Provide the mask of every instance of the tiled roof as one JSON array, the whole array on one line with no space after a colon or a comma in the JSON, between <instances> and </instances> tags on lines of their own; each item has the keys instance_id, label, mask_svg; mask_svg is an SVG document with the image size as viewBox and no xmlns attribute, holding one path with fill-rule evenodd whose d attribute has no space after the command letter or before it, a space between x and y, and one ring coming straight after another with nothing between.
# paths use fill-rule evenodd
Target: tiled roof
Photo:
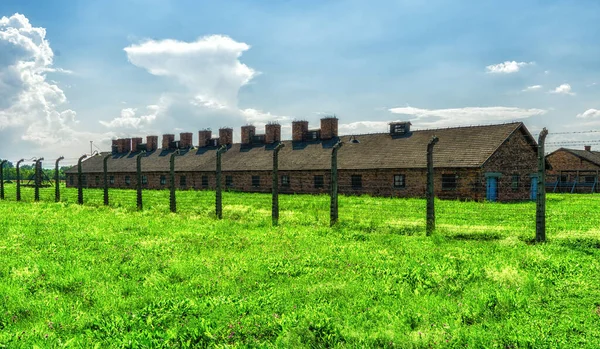
<instances>
[{"instance_id":1,"label":"tiled roof","mask_svg":"<svg viewBox=\"0 0 600 349\"><path fill-rule=\"evenodd\" d=\"M600 152L596 151L595 151L578 150L574 149L561 148L554 152L557 152L561 150L569 152L600 167Z\"/></svg>"},{"instance_id":2,"label":"tiled roof","mask_svg":"<svg viewBox=\"0 0 600 349\"><path fill-rule=\"evenodd\" d=\"M534 146L535 142L522 123L511 123L507 124L412 131L404 136L394 137L387 133L344 136L338 138L344 143L338 153L338 169L426 168L426 150L429 140L435 135L440 139L434 150L434 166L439 168L444 167L480 167L495 152L514 131L523 132ZM331 163L331 149L338 139L324 141L304 142L284 141L285 147L279 152L279 170L329 170ZM222 171L239 171L270 170L272 166L272 151L275 145L246 146L234 143L222 157ZM191 149L175 159L176 171L215 171L216 147L211 147ZM171 152L159 150L145 155L142 159L143 172L168 171ZM136 168L135 153L113 155L108 162L108 172L135 172ZM83 160L82 167L83 173L103 172L102 155ZM76 166L66 172L76 173Z\"/></svg>"}]
</instances>

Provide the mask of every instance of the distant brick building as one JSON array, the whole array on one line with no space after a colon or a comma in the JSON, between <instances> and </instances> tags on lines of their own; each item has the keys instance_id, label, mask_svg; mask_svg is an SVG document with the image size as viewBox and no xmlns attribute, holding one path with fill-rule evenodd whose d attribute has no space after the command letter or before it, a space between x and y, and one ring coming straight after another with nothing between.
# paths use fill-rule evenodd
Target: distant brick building
<instances>
[{"instance_id":1,"label":"distant brick building","mask_svg":"<svg viewBox=\"0 0 600 349\"><path fill-rule=\"evenodd\" d=\"M409 122L391 123L387 133L338 136L338 118L323 118L319 129L309 129L307 121L293 121L292 126L292 140L283 141L284 146L279 153L279 183L281 193L325 193L329 191L332 146L339 141L344 142L338 153L339 192L345 194L402 197L424 197L426 189L426 145L434 135L440 139L434 150L435 192L437 197L447 199L506 201L531 199L535 189L537 145L523 123L411 131ZM90 188L103 187L103 157L108 154L109 187L136 188L136 156L140 150L148 151L141 161L143 187L149 189L167 189L169 185L169 155L177 150L182 153L175 160L176 184L178 189L215 189L215 176L216 150L223 144L229 149L222 156L222 188L250 192L271 192L272 149L281 141L281 126L276 124L267 124L264 134L256 134L256 128L250 125L241 127L241 143L232 144L233 129L220 129L218 138L213 138L210 130L199 130L197 147L193 147L190 133L181 133L179 142L174 140L174 135L163 135L162 149L157 149L158 137L149 135L146 143L136 142L134 150L130 139L113 140L113 154L106 153L85 160L82 164L82 185ZM77 186L77 167L67 170L67 186Z\"/></svg>"},{"instance_id":2,"label":"distant brick building","mask_svg":"<svg viewBox=\"0 0 600 349\"><path fill-rule=\"evenodd\" d=\"M547 189L553 192L564 192L581 193L600 192L598 186L600 170L600 152L596 151L592 151L591 146L585 146L583 150L562 148L558 149L547 156L547 160L553 168L547 172Z\"/></svg>"}]
</instances>

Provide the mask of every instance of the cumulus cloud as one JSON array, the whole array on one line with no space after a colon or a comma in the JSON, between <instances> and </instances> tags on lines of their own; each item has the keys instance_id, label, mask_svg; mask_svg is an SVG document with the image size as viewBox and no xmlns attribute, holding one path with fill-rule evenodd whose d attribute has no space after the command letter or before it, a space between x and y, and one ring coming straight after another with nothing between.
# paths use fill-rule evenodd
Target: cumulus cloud
<instances>
[{"instance_id":1,"label":"cumulus cloud","mask_svg":"<svg viewBox=\"0 0 600 349\"><path fill-rule=\"evenodd\" d=\"M69 144L77 138L73 126L77 124L75 111L63 107L67 101L65 94L56 83L47 81L45 73L50 72L56 72L67 73L67 70L53 67L53 52L46 38L46 29L39 27L34 27L24 15L18 13L8 17L0 17L0 131L7 130L15 134L22 140L29 141L38 146L61 145Z\"/></svg>"},{"instance_id":2,"label":"cumulus cloud","mask_svg":"<svg viewBox=\"0 0 600 349\"><path fill-rule=\"evenodd\" d=\"M498 64L489 65L485 68L487 73L496 74L507 74L519 72L521 68L529 65L533 65L536 63L532 62L527 63L527 62L506 61Z\"/></svg>"},{"instance_id":3,"label":"cumulus cloud","mask_svg":"<svg viewBox=\"0 0 600 349\"><path fill-rule=\"evenodd\" d=\"M472 107L445 109L424 109L407 106L403 107L392 108L388 110L395 114L400 114L413 116L411 120L416 126L425 127L444 127L502 122L506 122L545 114L547 110L534 108L526 109L511 107Z\"/></svg>"},{"instance_id":4,"label":"cumulus cloud","mask_svg":"<svg viewBox=\"0 0 600 349\"><path fill-rule=\"evenodd\" d=\"M586 119L600 118L600 110L594 109L589 109L584 112L576 115L577 118Z\"/></svg>"},{"instance_id":5,"label":"cumulus cloud","mask_svg":"<svg viewBox=\"0 0 600 349\"><path fill-rule=\"evenodd\" d=\"M541 85L532 85L534 86L529 86L522 90L522 92L528 92L540 90L543 86Z\"/></svg>"},{"instance_id":6,"label":"cumulus cloud","mask_svg":"<svg viewBox=\"0 0 600 349\"><path fill-rule=\"evenodd\" d=\"M576 95L570 90L572 89L570 85L571 84L564 83L566 84L562 84L554 89L554 90L549 91L550 93L561 94L572 95Z\"/></svg>"}]
</instances>

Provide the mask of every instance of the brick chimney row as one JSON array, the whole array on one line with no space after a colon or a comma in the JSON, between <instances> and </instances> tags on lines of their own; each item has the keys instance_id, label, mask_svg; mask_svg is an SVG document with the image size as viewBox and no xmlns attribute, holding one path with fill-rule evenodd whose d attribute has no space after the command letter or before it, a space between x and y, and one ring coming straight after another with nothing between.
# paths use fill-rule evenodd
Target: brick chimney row
<instances>
[{"instance_id":1,"label":"brick chimney row","mask_svg":"<svg viewBox=\"0 0 600 349\"><path fill-rule=\"evenodd\" d=\"M338 119L335 117L325 117L320 120L321 122L321 126L320 131L321 139L326 140L334 138L338 136Z\"/></svg>"},{"instance_id":2,"label":"brick chimney row","mask_svg":"<svg viewBox=\"0 0 600 349\"><path fill-rule=\"evenodd\" d=\"M231 145L233 142L233 129L231 128L222 128L220 129L219 130L219 145Z\"/></svg>"},{"instance_id":3,"label":"brick chimney row","mask_svg":"<svg viewBox=\"0 0 600 349\"><path fill-rule=\"evenodd\" d=\"M140 146L143 142L143 138L139 137L134 137L136 138L132 138L132 150L134 151L138 151L140 150Z\"/></svg>"},{"instance_id":4,"label":"brick chimney row","mask_svg":"<svg viewBox=\"0 0 600 349\"><path fill-rule=\"evenodd\" d=\"M256 129L255 126L251 125L241 126L241 143L244 144L251 144L252 142L253 137L256 133Z\"/></svg>"},{"instance_id":5,"label":"brick chimney row","mask_svg":"<svg viewBox=\"0 0 600 349\"><path fill-rule=\"evenodd\" d=\"M296 142L301 141L305 139L306 132L308 131L308 121L293 121L292 124L292 141Z\"/></svg>"},{"instance_id":6,"label":"brick chimney row","mask_svg":"<svg viewBox=\"0 0 600 349\"><path fill-rule=\"evenodd\" d=\"M175 135L173 134L163 134L162 139L162 149L165 150L170 149L170 145L172 141L173 142L175 138Z\"/></svg>"},{"instance_id":7,"label":"brick chimney row","mask_svg":"<svg viewBox=\"0 0 600 349\"><path fill-rule=\"evenodd\" d=\"M204 130L200 130L198 133L198 146L201 147L205 147L208 143L212 136L212 134L211 130L206 129Z\"/></svg>"},{"instance_id":8,"label":"brick chimney row","mask_svg":"<svg viewBox=\"0 0 600 349\"><path fill-rule=\"evenodd\" d=\"M585 145L584 147L585 151L589 151L587 152L591 151L591 145Z\"/></svg>"},{"instance_id":9,"label":"brick chimney row","mask_svg":"<svg viewBox=\"0 0 600 349\"><path fill-rule=\"evenodd\" d=\"M193 133L187 132L183 132L185 133L180 133L180 140L179 147L183 149L190 148L193 146Z\"/></svg>"},{"instance_id":10,"label":"brick chimney row","mask_svg":"<svg viewBox=\"0 0 600 349\"><path fill-rule=\"evenodd\" d=\"M147 136L146 139L147 147L147 151L150 152L157 150L158 146L158 136Z\"/></svg>"},{"instance_id":11,"label":"brick chimney row","mask_svg":"<svg viewBox=\"0 0 600 349\"><path fill-rule=\"evenodd\" d=\"M269 144L272 143L280 142L281 140L281 125L276 123L270 123L265 126L265 143Z\"/></svg>"}]
</instances>

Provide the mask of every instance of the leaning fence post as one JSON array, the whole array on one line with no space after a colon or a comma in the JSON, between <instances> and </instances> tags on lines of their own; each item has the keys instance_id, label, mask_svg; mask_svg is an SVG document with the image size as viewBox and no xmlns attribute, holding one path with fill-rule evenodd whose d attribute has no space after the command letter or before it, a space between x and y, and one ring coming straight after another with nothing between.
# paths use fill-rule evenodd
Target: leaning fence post
<instances>
[{"instance_id":1,"label":"leaning fence post","mask_svg":"<svg viewBox=\"0 0 600 349\"><path fill-rule=\"evenodd\" d=\"M176 202L175 187L175 156L179 155L179 150L177 150L171 154L170 159L170 211L174 213L176 212L177 208Z\"/></svg>"},{"instance_id":2,"label":"leaning fence post","mask_svg":"<svg viewBox=\"0 0 600 349\"><path fill-rule=\"evenodd\" d=\"M285 147L284 143L279 143L274 149L273 156L273 160L272 183L272 222L273 226L278 225L279 213L279 203L278 196L279 192L278 177L278 154L281 148Z\"/></svg>"},{"instance_id":3,"label":"leaning fence post","mask_svg":"<svg viewBox=\"0 0 600 349\"><path fill-rule=\"evenodd\" d=\"M82 177L82 168L81 163L83 159L87 158L87 154L83 154L78 160L78 204L83 204L83 196Z\"/></svg>"},{"instance_id":4,"label":"leaning fence post","mask_svg":"<svg viewBox=\"0 0 600 349\"><path fill-rule=\"evenodd\" d=\"M216 195L215 199L216 213L218 219L222 219L222 201L221 178L221 169L222 153L227 152L227 146L223 145L217 150L216 155Z\"/></svg>"},{"instance_id":5,"label":"leaning fence post","mask_svg":"<svg viewBox=\"0 0 600 349\"><path fill-rule=\"evenodd\" d=\"M60 200L60 181L59 166L59 162L65 158L61 156L56 160L55 165L55 202L59 202Z\"/></svg>"},{"instance_id":6,"label":"leaning fence post","mask_svg":"<svg viewBox=\"0 0 600 349\"><path fill-rule=\"evenodd\" d=\"M41 163L44 159L43 157L38 159L35 162L34 185L34 199L36 202L39 201L39 188L41 184Z\"/></svg>"},{"instance_id":7,"label":"leaning fence post","mask_svg":"<svg viewBox=\"0 0 600 349\"><path fill-rule=\"evenodd\" d=\"M17 162L16 167L16 200L19 201L21 200L20 175L20 164L26 160L22 159Z\"/></svg>"},{"instance_id":8,"label":"leaning fence post","mask_svg":"<svg viewBox=\"0 0 600 349\"><path fill-rule=\"evenodd\" d=\"M104 181L103 188L103 193L104 205L107 206L109 205L109 201L108 182L108 173L107 175L108 170L108 166L107 162L108 160L112 155L112 153L107 155L103 158L103 183Z\"/></svg>"},{"instance_id":9,"label":"leaning fence post","mask_svg":"<svg viewBox=\"0 0 600 349\"><path fill-rule=\"evenodd\" d=\"M435 229L435 205L434 182L434 177L433 154L433 149L435 145L439 140L437 136L433 136L429 142L427 146L427 173L426 196L427 203L426 212L426 235L430 235Z\"/></svg>"},{"instance_id":10,"label":"leaning fence post","mask_svg":"<svg viewBox=\"0 0 600 349\"><path fill-rule=\"evenodd\" d=\"M546 198L545 177L545 139L548 133L547 129L543 128L539 135L538 142L538 173L537 180L536 215L536 242L546 242L545 215Z\"/></svg>"},{"instance_id":11,"label":"leaning fence post","mask_svg":"<svg viewBox=\"0 0 600 349\"><path fill-rule=\"evenodd\" d=\"M337 223L338 219L338 183L337 160L337 156L338 150L343 144L340 140L332 147L331 162L331 177L330 208L330 227Z\"/></svg>"},{"instance_id":12,"label":"leaning fence post","mask_svg":"<svg viewBox=\"0 0 600 349\"><path fill-rule=\"evenodd\" d=\"M136 161L137 181L137 206L138 210L142 210L143 208L142 195L142 184L141 159L144 154L145 154L145 151L141 151L136 157Z\"/></svg>"},{"instance_id":13,"label":"leaning fence post","mask_svg":"<svg viewBox=\"0 0 600 349\"><path fill-rule=\"evenodd\" d=\"M4 164L8 161L6 160L2 160L0 163L0 199L4 200L5 196L4 189L4 176L3 172Z\"/></svg>"}]
</instances>

